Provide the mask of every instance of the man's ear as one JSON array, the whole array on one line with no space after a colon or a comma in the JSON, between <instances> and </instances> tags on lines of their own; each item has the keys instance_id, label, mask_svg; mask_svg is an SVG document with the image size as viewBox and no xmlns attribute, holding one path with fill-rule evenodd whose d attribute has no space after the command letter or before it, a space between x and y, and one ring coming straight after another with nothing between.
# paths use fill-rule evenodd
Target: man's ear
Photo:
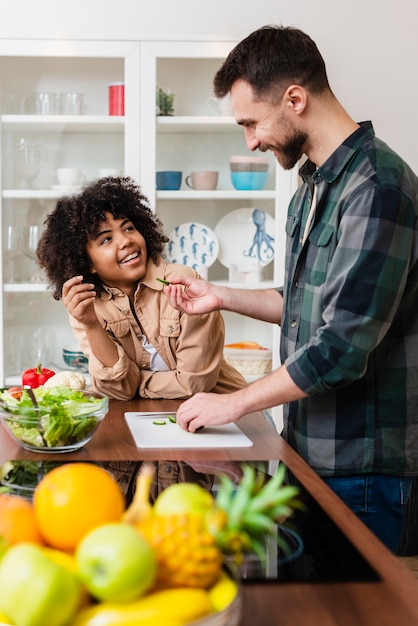
<instances>
[{"instance_id":1,"label":"man's ear","mask_svg":"<svg viewBox=\"0 0 418 626\"><path fill-rule=\"evenodd\" d=\"M284 95L284 101L288 107L292 109L295 113L299 115L306 109L307 101L307 93L305 89L299 85L293 84L288 87Z\"/></svg>"}]
</instances>

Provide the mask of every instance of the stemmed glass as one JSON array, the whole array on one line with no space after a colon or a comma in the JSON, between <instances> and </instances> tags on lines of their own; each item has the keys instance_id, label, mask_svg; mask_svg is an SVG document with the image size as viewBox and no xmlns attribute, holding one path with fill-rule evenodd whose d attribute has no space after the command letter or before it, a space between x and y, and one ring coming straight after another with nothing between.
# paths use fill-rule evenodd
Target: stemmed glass
<instances>
[{"instance_id":1,"label":"stemmed glass","mask_svg":"<svg viewBox=\"0 0 418 626\"><path fill-rule=\"evenodd\" d=\"M33 185L33 181L36 177L41 169L43 152L43 145L41 141L35 141L21 138L15 146L14 151L15 163L15 167L18 180L19 188L24 189L30 189Z\"/></svg>"},{"instance_id":2,"label":"stemmed glass","mask_svg":"<svg viewBox=\"0 0 418 626\"><path fill-rule=\"evenodd\" d=\"M4 239L4 246L3 251L5 263L5 281L11 283L18 282L18 278L15 271L15 263L17 258L22 254L23 244L23 239L21 229L12 225L8 225L5 230Z\"/></svg>"},{"instance_id":3,"label":"stemmed glass","mask_svg":"<svg viewBox=\"0 0 418 626\"><path fill-rule=\"evenodd\" d=\"M24 232L23 247L23 252L31 261L31 266L32 268L30 280L32 282L44 282L44 277L41 269L38 265L36 259L36 252L42 229L40 225L32 225L25 228Z\"/></svg>"}]
</instances>

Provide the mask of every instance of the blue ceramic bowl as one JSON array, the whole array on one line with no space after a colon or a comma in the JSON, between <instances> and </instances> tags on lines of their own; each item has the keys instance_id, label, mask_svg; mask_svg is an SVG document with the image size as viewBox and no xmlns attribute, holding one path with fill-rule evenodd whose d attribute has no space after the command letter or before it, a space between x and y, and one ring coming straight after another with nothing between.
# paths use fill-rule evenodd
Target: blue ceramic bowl
<instances>
[{"instance_id":1,"label":"blue ceramic bowl","mask_svg":"<svg viewBox=\"0 0 418 626\"><path fill-rule=\"evenodd\" d=\"M81 372L88 372L88 359L77 347L79 346L68 346L63 348L62 355L65 363L69 369L74 370Z\"/></svg>"},{"instance_id":2,"label":"blue ceramic bowl","mask_svg":"<svg viewBox=\"0 0 418 626\"><path fill-rule=\"evenodd\" d=\"M233 185L236 190L262 190L266 185L268 176L268 172L254 171L243 171L239 172L231 172L231 180Z\"/></svg>"}]
</instances>

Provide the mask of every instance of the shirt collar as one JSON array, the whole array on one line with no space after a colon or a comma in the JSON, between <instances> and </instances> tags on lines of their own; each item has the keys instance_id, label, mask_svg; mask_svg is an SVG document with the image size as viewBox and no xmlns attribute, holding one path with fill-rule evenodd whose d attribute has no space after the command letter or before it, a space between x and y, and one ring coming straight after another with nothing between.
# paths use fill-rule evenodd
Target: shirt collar
<instances>
[{"instance_id":1,"label":"shirt collar","mask_svg":"<svg viewBox=\"0 0 418 626\"><path fill-rule=\"evenodd\" d=\"M321 167L317 168L313 162L307 159L298 172L302 179L307 182L310 177L314 183L322 179L331 184L339 175L353 155L365 142L375 136L373 124L369 121L359 123L359 128L350 135L330 156Z\"/></svg>"}]
</instances>

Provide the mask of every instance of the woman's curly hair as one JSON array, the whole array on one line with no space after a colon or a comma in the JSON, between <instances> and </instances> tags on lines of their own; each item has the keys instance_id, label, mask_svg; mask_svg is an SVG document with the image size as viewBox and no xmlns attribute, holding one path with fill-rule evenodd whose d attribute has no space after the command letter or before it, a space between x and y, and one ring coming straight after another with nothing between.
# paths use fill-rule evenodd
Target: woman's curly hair
<instances>
[{"instance_id":1,"label":"woman's curly hair","mask_svg":"<svg viewBox=\"0 0 418 626\"><path fill-rule=\"evenodd\" d=\"M87 251L87 243L97 235L100 225L106 218L105 214L110 213L114 219L128 218L145 239L148 257L157 262L168 239L163 233L161 222L151 210L148 199L143 195L140 187L129 177L105 177L87 184L80 193L59 199L53 212L48 215L45 221L46 227L37 246L37 262L46 272L49 285L53 288L53 297L58 301L62 296L63 283L75 275L83 275L85 281L94 283L97 293L103 292L103 286L96 274L91 272L91 264Z\"/></svg>"}]
</instances>

